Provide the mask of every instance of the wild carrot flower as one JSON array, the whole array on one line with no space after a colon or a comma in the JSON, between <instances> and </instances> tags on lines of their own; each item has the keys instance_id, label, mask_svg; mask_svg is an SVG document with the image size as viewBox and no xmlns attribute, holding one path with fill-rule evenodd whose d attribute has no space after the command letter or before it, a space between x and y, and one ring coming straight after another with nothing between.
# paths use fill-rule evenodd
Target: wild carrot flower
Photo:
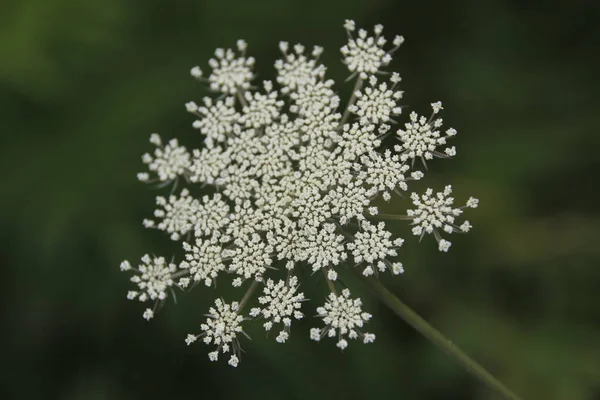
<instances>
[{"instance_id":1,"label":"wild carrot flower","mask_svg":"<svg viewBox=\"0 0 600 400\"><path fill-rule=\"evenodd\" d=\"M385 201L408 192L411 182L425 177L414 161L454 157L456 149L445 145L457 132L451 128L442 133L441 102L432 103L433 112L429 118L411 112L406 123L398 125L403 116L400 74L386 70L404 39L398 35L389 43L380 24L369 33L348 19L344 24L349 40L341 49L342 59L355 83L351 97L343 106L334 80L326 77L326 67L318 62L324 48L316 46L309 50L300 44L279 43L282 58L275 62L276 77L272 81L254 82L254 58L247 55L248 44L240 39L234 49L218 49L208 63L207 74L197 65L189 71L196 80L206 83L215 96L185 103L186 110L193 115L199 146L189 150L173 138L165 143L157 133L149 138L155 149L141 158L148 170L137 175L141 182L160 182L160 187L173 186L170 194L157 196L154 216L143 221L145 227L162 231L175 241L181 241L182 253L169 262L162 256L144 256L137 268L123 260L121 270L135 272L131 278L134 288L126 297L153 304L142 312L149 321L168 296L179 290L215 290L216 282L226 282L243 291L238 301L216 298L197 334L189 334L185 339L187 345L199 340L213 347L208 357L214 361L224 354L234 368L240 362L243 325L258 320L268 333L275 329L274 340L282 344L290 340L292 321L316 314L305 310L307 301L301 289L301 269L325 279L330 292L315 312L324 325L306 332L314 341L330 336L342 350L352 338L370 344L376 335L363 331L372 315L363 310L361 298L352 297L347 287L338 292L340 272L353 269L367 277L389 271L395 276L405 272L400 253L404 240L394 236L383 221L376 202L382 197ZM463 207L455 207L450 185L441 192L411 193L408 211L390 217L410 221L414 236L434 235L440 251L447 251L451 243L441 236L472 229L470 222L457 222L464 209L477 207L478 201L471 197ZM396 141L394 150L381 148L387 136ZM201 187L204 193L199 197L193 187Z\"/></svg>"}]
</instances>

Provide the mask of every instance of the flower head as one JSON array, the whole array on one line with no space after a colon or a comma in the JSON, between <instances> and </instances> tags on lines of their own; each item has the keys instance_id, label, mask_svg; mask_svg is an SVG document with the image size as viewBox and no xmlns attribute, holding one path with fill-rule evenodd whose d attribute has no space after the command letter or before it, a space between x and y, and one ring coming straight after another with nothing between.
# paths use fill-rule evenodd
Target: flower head
<instances>
[{"instance_id":1,"label":"flower head","mask_svg":"<svg viewBox=\"0 0 600 400\"><path fill-rule=\"evenodd\" d=\"M130 300L137 299L142 302L151 301L162 301L166 299L168 295L168 290L175 284L173 276L177 268L175 264L171 263L167 263L164 257L156 257L152 258L148 255L144 255L141 259L142 263L135 270L128 261L123 261L120 266L122 271L126 271L133 270L136 274L129 279L137 286L137 290L129 291L126 297ZM146 309L144 313L144 318L148 320L154 316L153 310Z\"/></svg>"},{"instance_id":2,"label":"flower head","mask_svg":"<svg viewBox=\"0 0 600 400\"><path fill-rule=\"evenodd\" d=\"M211 90L227 94L235 94L239 91L243 91L250 88L250 83L253 78L253 74L252 69L255 62L254 58L244 56L246 48L245 42L238 40L238 50L241 54L236 54L235 50L229 49L224 50L220 48L215 51L215 58L211 58L209 62L212 72L208 79Z\"/></svg>"},{"instance_id":3,"label":"flower head","mask_svg":"<svg viewBox=\"0 0 600 400\"><path fill-rule=\"evenodd\" d=\"M467 233L471 228L470 222L466 221L458 227L455 219L463 213L463 209L467 207L474 208L478 206L478 200L474 198L470 198L466 205L458 208L453 208L454 198L450 196L452 192L452 187L448 184L443 192L439 192L433 195L433 190L429 189L421 196L415 193L411 193L411 200L416 208L407 210L407 214L412 220L413 227L412 232L414 235L422 237L426 234L433 234L438 242L440 251L448 251L451 244L449 241L441 238L440 230L448 234L455 232L460 232Z\"/></svg>"},{"instance_id":4,"label":"flower head","mask_svg":"<svg viewBox=\"0 0 600 400\"><path fill-rule=\"evenodd\" d=\"M433 159L435 157L451 157L455 155L456 151L454 147L446 147L442 153L436 149L446 144L447 139L456 135L456 130L452 128L447 129L445 135L442 135L439 130L442 125L442 119L435 117L442 108L440 102L437 103L432 103L433 112L430 118L422 116L419 117L417 113L413 112L410 115L410 122L405 124L405 129L398 129L397 135L402 144L395 146L395 150L399 152L403 161L410 159L421 158L423 162Z\"/></svg>"},{"instance_id":5,"label":"flower head","mask_svg":"<svg viewBox=\"0 0 600 400\"><path fill-rule=\"evenodd\" d=\"M361 330L366 322L370 320L371 314L362 311L362 303L361 298L351 299L349 289L344 289L341 295L330 293L326 303L321 307L317 308L318 317L322 318L325 328L312 328L310 332L310 338L318 342L325 335L331 338L336 337L338 341L336 346L343 350L348 346L347 339L360 339L365 343L372 343L375 339L375 335L370 333L363 333Z\"/></svg>"},{"instance_id":6,"label":"flower head","mask_svg":"<svg viewBox=\"0 0 600 400\"><path fill-rule=\"evenodd\" d=\"M157 175L158 180L162 182L171 181L184 174L190 165L190 156L185 147L180 146L177 139L172 139L164 146L161 139L158 134L152 134L150 140L151 143L157 146L153 155L146 153L142 156L142 161L148 165L148 169ZM147 173L139 173L138 178L142 182L149 181L150 177Z\"/></svg>"},{"instance_id":7,"label":"flower head","mask_svg":"<svg viewBox=\"0 0 600 400\"><path fill-rule=\"evenodd\" d=\"M151 228L155 228L169 233L172 240L179 240L181 236L186 234L191 231L196 222L200 205L198 201L189 195L188 189L183 189L179 197L172 195L167 198L160 196L156 197L156 203L159 207L155 210L154 215L160 222L149 219L144 219L144 226Z\"/></svg>"},{"instance_id":8,"label":"flower head","mask_svg":"<svg viewBox=\"0 0 600 400\"><path fill-rule=\"evenodd\" d=\"M208 97L203 98L204 105L199 107L194 104L187 109L200 118L193 122L193 128L199 129L202 134L206 136L205 143L209 148L213 147L215 142L225 142L228 135L232 134L240 118L240 114L235 110L235 99L232 97L228 97L223 100L214 101Z\"/></svg>"},{"instance_id":9,"label":"flower head","mask_svg":"<svg viewBox=\"0 0 600 400\"><path fill-rule=\"evenodd\" d=\"M206 286L210 286L216 278L219 272L224 271L226 267L222 256L223 250L217 236L213 236L210 240L196 239L195 245L191 245L185 242L183 243L183 247L186 252L185 257L185 261L181 261L180 268L188 271L193 280L197 282L202 281ZM180 286L186 286L189 282L189 278L185 277L180 282Z\"/></svg>"},{"instance_id":10,"label":"flower head","mask_svg":"<svg viewBox=\"0 0 600 400\"><path fill-rule=\"evenodd\" d=\"M200 339L215 348L208 355L213 362L223 353L234 368L240 362L242 321L259 322L280 344L290 340L292 321L303 317L301 306L306 299L300 289L300 277L325 280L329 293L324 305L316 309L323 326L310 330L312 340L335 336L338 348L345 349L350 338L372 343L376 335L362 331L371 315L363 311L361 299L351 297L348 288L339 292L338 274L347 269L369 277L389 269L394 276L404 272L400 251L404 239L395 237L382 219L411 220L414 235L434 234L440 250L447 251L451 244L440 235L468 231L472 228L470 222L455 222L464 207L477 207L478 201L471 197L463 207L454 207L450 186L435 196L430 188L424 195L411 194L408 215L385 214L385 203L396 193L401 201L411 182L425 177L414 165L414 160L454 156L455 147L444 148L447 139L457 132L451 128L441 133L441 102L433 103L430 119L411 112L401 130L394 127L401 115L403 92L397 89L401 75L384 71L404 39L399 35L388 43L379 24L369 33L348 19L344 24L349 42L341 49L343 60L355 82L353 92L346 101L334 79L325 78L326 67L318 61L323 49L316 45L311 51L299 44L279 43L283 57L275 63L276 79L263 81L261 88L252 87L254 59L246 56L247 42L238 41L236 49L216 49L206 76L198 66L191 69L192 78L208 84L214 95L184 104L187 111L195 116L192 126L201 133L191 137L201 144L189 151L174 138L165 144L156 133L150 138L156 149L142 157L149 171L138 174L138 179L145 182L160 181L159 189L171 185L169 193L157 196L153 219L145 219L143 225L166 233L171 239L183 241L177 263L146 255L137 270L124 260L120 268L136 272L131 281L137 286L127 297L155 303L142 313L149 321L170 292L214 286L226 276L239 293L239 302L216 299L199 334L189 334L185 340L188 345ZM386 138L394 131L399 144L393 149L382 149Z\"/></svg>"},{"instance_id":11,"label":"flower head","mask_svg":"<svg viewBox=\"0 0 600 400\"><path fill-rule=\"evenodd\" d=\"M276 61L275 66L278 74L277 81L282 87L282 93L294 92L307 84L316 82L317 80L322 79L325 73L325 67L322 65L317 65L317 59L324 50L318 46L314 47L310 56L305 53L305 47L300 44L293 46L291 50L288 42L280 42L279 47L283 54L284 58Z\"/></svg>"},{"instance_id":12,"label":"flower head","mask_svg":"<svg viewBox=\"0 0 600 400\"><path fill-rule=\"evenodd\" d=\"M231 354L228 363L235 368L239 364L241 351L237 337L240 333L244 334L241 324L245 318L238 313L239 306L239 302L226 303L221 299L215 299L215 307L211 307L205 323L201 325L202 334L198 335L187 334L186 343L189 345L194 342L200 337L205 344L216 346L215 350L209 353L209 359L212 361L217 361L220 353L225 354Z\"/></svg>"},{"instance_id":13,"label":"flower head","mask_svg":"<svg viewBox=\"0 0 600 400\"><path fill-rule=\"evenodd\" d=\"M360 118L360 123L364 125L386 123L394 116L399 115L402 109L397 105L397 101L402 98L402 91L393 91L393 88L388 88L387 83L383 82L377 86L377 79L373 74L369 79L369 86L355 93L357 99L356 103L349 107L349 111L355 114Z\"/></svg>"},{"instance_id":14,"label":"flower head","mask_svg":"<svg viewBox=\"0 0 600 400\"><path fill-rule=\"evenodd\" d=\"M355 240L347 244L347 248L351 251L354 258L354 262L358 265L365 264L362 274L366 276L372 275L378 270L382 272L389 268L395 274L402 272L401 263L392 263L387 260L388 257L394 257L398 255L397 250L403 243L403 239L397 238L392 240L392 233L386 230L384 221L374 225L366 220L361 226L360 230L355 235Z\"/></svg>"},{"instance_id":15,"label":"flower head","mask_svg":"<svg viewBox=\"0 0 600 400\"><path fill-rule=\"evenodd\" d=\"M351 33L355 31L355 26L354 21L346 21L345 27L349 36L349 40L347 44L341 48L342 55L349 71L353 73L358 73L361 79L367 79L368 75L379 72L380 68L388 65L391 60L391 55L399 46L402 42L399 38L395 38L393 43L394 47L387 51L383 49L387 41L381 34L383 27L377 24L374 29L374 36L370 36L366 30L362 29L358 30L358 37L354 38Z\"/></svg>"},{"instance_id":16,"label":"flower head","mask_svg":"<svg viewBox=\"0 0 600 400\"><path fill-rule=\"evenodd\" d=\"M305 299L303 293L297 293L298 285L298 278L291 276L287 281L281 280L276 283L272 279L267 280L263 290L263 295L258 298L261 307L256 307L251 310L250 315L254 317L262 316L266 321L263 325L266 331L270 331L274 324L282 324L283 328L279 333L276 339L277 342L284 343L289 337L290 327L293 319L301 319L304 315L300 312L301 304Z\"/></svg>"}]
</instances>

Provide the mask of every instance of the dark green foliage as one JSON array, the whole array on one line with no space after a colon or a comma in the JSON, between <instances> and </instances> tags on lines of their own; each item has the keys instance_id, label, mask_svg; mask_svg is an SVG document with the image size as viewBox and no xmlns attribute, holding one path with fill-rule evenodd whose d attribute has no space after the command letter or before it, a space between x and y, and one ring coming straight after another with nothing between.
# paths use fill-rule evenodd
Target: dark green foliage
<instances>
[{"instance_id":1,"label":"dark green foliage","mask_svg":"<svg viewBox=\"0 0 600 400\"><path fill-rule=\"evenodd\" d=\"M365 297L365 308L375 316L368 329L378 335L374 345L352 344L342 355L332 343L309 342L310 317L294 328L290 342L281 346L258 329L249 331L254 340L242 342L246 352L238 370L208 360L204 345L184 346L185 333L197 331L215 290L199 290L168 304L151 324L140 318L142 306L126 300L127 276L117 271L121 259L133 260L147 252L171 254L173 247L166 236L142 228L141 220L153 211L153 192L135 180L151 131L192 144L196 138L183 103L202 99L203 87L188 76L190 66L205 65L215 47L229 47L243 37L256 58L259 79L273 78L278 40L324 45L328 75L341 84L346 73L338 58L344 40L343 19L354 18L359 27L382 23L388 36L403 34L407 40L391 66L401 74L406 111L427 112L430 101L444 100L444 119L460 132L454 141L459 153L453 161L436 160L430 163L427 185L452 183L456 198L480 197L480 207L468 215L475 228L471 234L456 239L449 254L439 254L433 240L416 245L407 225L394 221L394 230L410 244L401 254L407 273L399 278L384 277L385 285L525 399L588 400L600 397L600 216L598 212L600 93L600 11L594 1L552 1L525 6L518 2L488 1L446 2L344 1L268 1L4 0L0 6L0 113L2 130L0 207L3 322L3 372L0 379L0 397L7 399L171 399L188 398L301 399L495 399L495 395L375 300L366 289L352 288ZM325 287L305 284L307 297L317 299L325 295ZM394 212L409 203L396 198L381 212ZM337 86L343 95L351 88Z\"/></svg>"}]
</instances>

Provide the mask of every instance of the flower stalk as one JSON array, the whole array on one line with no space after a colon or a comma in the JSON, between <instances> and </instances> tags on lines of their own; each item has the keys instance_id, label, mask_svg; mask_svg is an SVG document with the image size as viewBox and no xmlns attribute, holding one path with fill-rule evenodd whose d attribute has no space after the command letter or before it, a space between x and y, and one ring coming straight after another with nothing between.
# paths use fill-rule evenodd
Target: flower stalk
<instances>
[{"instance_id":1,"label":"flower stalk","mask_svg":"<svg viewBox=\"0 0 600 400\"><path fill-rule=\"evenodd\" d=\"M361 278L387 307L429 340L457 361L471 373L478 378L484 383L508 399L515 400L523 400L515 394L496 378L442 334L385 287L379 280L371 277L367 278L357 273Z\"/></svg>"}]
</instances>

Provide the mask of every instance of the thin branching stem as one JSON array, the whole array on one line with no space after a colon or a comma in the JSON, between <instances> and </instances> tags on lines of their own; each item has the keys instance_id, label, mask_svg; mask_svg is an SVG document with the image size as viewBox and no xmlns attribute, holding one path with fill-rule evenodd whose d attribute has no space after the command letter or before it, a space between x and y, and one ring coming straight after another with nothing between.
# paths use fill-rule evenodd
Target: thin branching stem
<instances>
[{"instance_id":1,"label":"thin branching stem","mask_svg":"<svg viewBox=\"0 0 600 400\"><path fill-rule=\"evenodd\" d=\"M373 215L370 215L371 218L388 219L393 220L413 220L413 217L411 217L404 215L383 214L382 214L377 214Z\"/></svg>"},{"instance_id":2,"label":"thin branching stem","mask_svg":"<svg viewBox=\"0 0 600 400\"><path fill-rule=\"evenodd\" d=\"M506 398L513 400L522 400L502 383L437 330L386 288L376 278L366 278L358 274L376 294L390 309L420 333L448 354L454 358L470 372Z\"/></svg>"},{"instance_id":3,"label":"thin branching stem","mask_svg":"<svg viewBox=\"0 0 600 400\"><path fill-rule=\"evenodd\" d=\"M340 126L343 126L346 122L350 115L350 108L354 103L356 100L356 92L360 90L362 86L364 80L360 77L360 73L359 76L358 76L350 98L347 104L347 106L340 122Z\"/></svg>"},{"instance_id":4,"label":"thin branching stem","mask_svg":"<svg viewBox=\"0 0 600 400\"><path fill-rule=\"evenodd\" d=\"M239 304L238 310L241 311L259 284L259 281L255 280L254 279L251 285L247 290L245 294L241 300Z\"/></svg>"}]
</instances>

